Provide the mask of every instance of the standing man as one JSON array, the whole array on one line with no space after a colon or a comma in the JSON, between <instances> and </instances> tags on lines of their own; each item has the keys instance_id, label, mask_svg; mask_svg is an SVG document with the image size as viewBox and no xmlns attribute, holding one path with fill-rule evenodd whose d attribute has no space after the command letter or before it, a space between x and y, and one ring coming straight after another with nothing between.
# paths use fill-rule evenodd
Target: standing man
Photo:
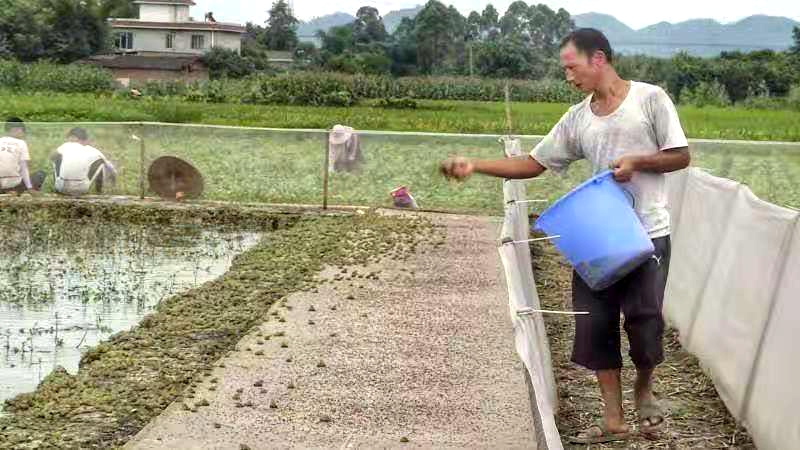
<instances>
[{"instance_id":1,"label":"standing man","mask_svg":"<svg viewBox=\"0 0 800 450\"><path fill-rule=\"evenodd\" d=\"M88 193L93 185L98 194L102 193L104 182L114 183L116 178L116 170L110 161L97 149L90 145L87 131L82 128L74 128L69 131L66 138L67 142L60 146L51 158L54 167L55 177L55 188L56 192L67 195L78 196Z\"/></svg>"},{"instance_id":2,"label":"standing man","mask_svg":"<svg viewBox=\"0 0 800 450\"><path fill-rule=\"evenodd\" d=\"M595 173L612 167L615 179L635 197L635 210L655 246L655 256L617 283L602 291L592 291L576 273L572 276L573 307L577 311L588 311L590 315L577 315L572 361L595 372L604 402L603 421L570 438L573 443L594 443L625 440L631 433L624 419L622 404L621 376L620 311L625 317L624 325L630 344L630 356L637 370L634 392L640 431L649 435L657 431L664 425L664 414L652 392L653 371L663 360L663 330L662 304L670 257L670 224L664 173L684 169L690 162L688 143L681 126L675 106L664 90L657 86L621 79L613 67L613 53L607 38L596 29L583 28L571 33L561 41L560 59L567 81L588 95L585 100L569 109L545 138L524 159L478 160L452 158L442 162L442 171L446 176L462 180L474 173L513 179L534 178L548 169L560 174L574 161L587 158Z\"/></svg>"},{"instance_id":3,"label":"standing man","mask_svg":"<svg viewBox=\"0 0 800 450\"><path fill-rule=\"evenodd\" d=\"M26 132L25 123L17 117L11 117L6 120L5 127L5 136L0 137L0 193L14 192L19 194L31 190L38 191L43 183L45 176L43 172L37 172L32 179L29 173L29 166L30 156L28 146L24 140Z\"/></svg>"}]
</instances>

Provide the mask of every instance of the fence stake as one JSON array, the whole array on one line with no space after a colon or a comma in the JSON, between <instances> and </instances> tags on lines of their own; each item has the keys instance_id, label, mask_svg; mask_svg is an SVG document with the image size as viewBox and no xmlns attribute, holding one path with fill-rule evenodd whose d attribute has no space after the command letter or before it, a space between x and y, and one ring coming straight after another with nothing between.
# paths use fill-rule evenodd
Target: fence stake
<instances>
[{"instance_id":1,"label":"fence stake","mask_svg":"<svg viewBox=\"0 0 800 450\"><path fill-rule=\"evenodd\" d=\"M324 134L325 140L325 157L324 162L323 185L323 210L326 210L328 205L328 187L329 181L330 147L330 139L329 141L330 134L330 130Z\"/></svg>"},{"instance_id":2,"label":"fence stake","mask_svg":"<svg viewBox=\"0 0 800 450\"><path fill-rule=\"evenodd\" d=\"M144 124L140 124L140 170L139 174L140 194L140 199L144 200L145 194L145 157L146 153L144 135Z\"/></svg>"}]
</instances>

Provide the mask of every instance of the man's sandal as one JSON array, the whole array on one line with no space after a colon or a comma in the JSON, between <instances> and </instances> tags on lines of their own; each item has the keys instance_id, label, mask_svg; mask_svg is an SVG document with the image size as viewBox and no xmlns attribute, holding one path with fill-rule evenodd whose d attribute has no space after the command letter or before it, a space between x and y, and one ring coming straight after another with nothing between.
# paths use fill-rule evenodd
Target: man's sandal
<instances>
[{"instance_id":1,"label":"man's sandal","mask_svg":"<svg viewBox=\"0 0 800 450\"><path fill-rule=\"evenodd\" d=\"M604 443L627 440L631 437L631 433L627 431L625 432L612 432L606 429L604 424L600 422L579 433L578 435L569 437L568 442L575 444L591 444Z\"/></svg>"}]
</instances>

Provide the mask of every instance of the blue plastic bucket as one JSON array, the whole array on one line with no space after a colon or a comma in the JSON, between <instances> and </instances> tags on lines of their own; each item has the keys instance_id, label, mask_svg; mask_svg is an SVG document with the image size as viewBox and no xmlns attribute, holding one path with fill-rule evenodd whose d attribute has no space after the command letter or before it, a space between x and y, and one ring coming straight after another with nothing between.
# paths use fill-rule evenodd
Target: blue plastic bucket
<instances>
[{"instance_id":1,"label":"blue plastic bucket","mask_svg":"<svg viewBox=\"0 0 800 450\"><path fill-rule=\"evenodd\" d=\"M592 290L602 290L612 285L639 266L653 255L654 249L652 242L631 205L629 194L613 180L611 171L605 171L588 180L551 205L536 221L535 228L550 236L559 235L554 241L557 248Z\"/></svg>"}]
</instances>

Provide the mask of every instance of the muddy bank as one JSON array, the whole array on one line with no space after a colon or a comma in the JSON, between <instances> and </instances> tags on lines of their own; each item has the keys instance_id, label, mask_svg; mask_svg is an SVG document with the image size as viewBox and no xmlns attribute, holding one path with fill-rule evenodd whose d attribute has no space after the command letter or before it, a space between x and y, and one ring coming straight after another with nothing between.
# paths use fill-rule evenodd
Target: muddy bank
<instances>
[{"instance_id":1,"label":"muddy bank","mask_svg":"<svg viewBox=\"0 0 800 450\"><path fill-rule=\"evenodd\" d=\"M342 266L370 263L386 256L398 259L408 258L422 239L437 239L429 223L413 218L383 217L373 214L315 217L264 212L244 217L244 222L274 230L253 249L237 257L227 274L198 288L165 300L134 329L118 334L84 354L76 376L58 370L46 378L35 392L18 396L6 403L7 416L0 418L0 448L107 448L120 446L171 403L180 399L187 386L210 370L212 363L234 348L235 344L256 325L261 323L273 303L293 292L312 289L321 282L316 276L324 265ZM23 220L29 215L96 220L148 221L177 220L174 215L156 208L105 204L97 209L82 203L58 202L46 207L25 205L13 210L3 208L2 220ZM189 211L181 220L198 220L232 224L238 210L224 207L205 212ZM381 274L356 275L374 278Z\"/></svg>"},{"instance_id":2,"label":"muddy bank","mask_svg":"<svg viewBox=\"0 0 800 450\"><path fill-rule=\"evenodd\" d=\"M665 348L665 362L657 368L655 375L655 393L666 410L667 426L658 440L647 440L637 434L630 441L596 446L594 448L755 448L745 429L738 425L719 397L710 378L704 373L696 358L682 349L675 331L667 330L664 340ZM566 439L598 421L601 416L601 399L593 373L570 362L574 333L574 318L565 316L544 315L551 349L553 367L559 391L560 407L557 422L565 447L571 447ZM534 272L542 306L546 309L571 309L571 269L550 243L538 242L532 245ZM624 367L622 373L625 416L628 424L632 426L637 423L633 401L633 386L635 370L627 356L628 346L626 334L621 330ZM585 446L571 446L575 448L585 448Z\"/></svg>"},{"instance_id":3,"label":"muddy bank","mask_svg":"<svg viewBox=\"0 0 800 450\"><path fill-rule=\"evenodd\" d=\"M30 217L35 220L81 220L110 221L116 223L149 225L186 224L231 225L241 228L277 229L292 224L298 217L306 215L314 216L347 215L356 210L322 210L317 208L300 206L275 206L201 201L180 203L147 198L143 200L131 197L113 197L105 196L73 198L44 194L40 194L35 197L23 196L0 195L0 221L12 222Z\"/></svg>"}]
</instances>

